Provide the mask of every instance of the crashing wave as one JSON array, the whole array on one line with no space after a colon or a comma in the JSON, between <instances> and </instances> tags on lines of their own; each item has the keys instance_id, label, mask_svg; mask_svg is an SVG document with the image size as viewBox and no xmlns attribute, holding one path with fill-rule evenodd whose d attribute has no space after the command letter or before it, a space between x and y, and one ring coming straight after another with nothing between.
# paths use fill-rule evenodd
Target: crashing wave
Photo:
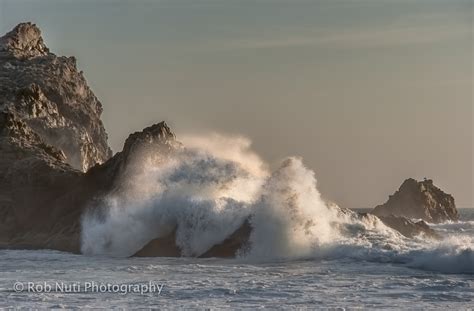
<instances>
[{"instance_id":1,"label":"crashing wave","mask_svg":"<svg viewBox=\"0 0 474 311\"><path fill-rule=\"evenodd\" d=\"M474 268L473 239L466 236L461 242L452 237L437 242L419 237L410 240L387 226L374 215L363 216L323 200L318 190L314 172L304 166L302 159L295 157L286 158L275 171L270 172L267 165L252 151L250 141L241 137L230 138L217 135L211 135L206 137L190 137L183 139L186 147L175 150L174 154L158 164L146 157L135 159L135 165L141 165L140 174L127 175L126 188L119 192L113 192L106 197L100 210L94 210L84 215L82 223L82 252L86 254L125 257L133 255L153 239L172 236L182 256L201 256L214 246L224 241L249 219L252 230L247 242L242 246L237 255L246 260L268 260L315 258L349 258L387 262L397 262L412 267L448 272L472 273Z\"/></svg>"}]
</instances>

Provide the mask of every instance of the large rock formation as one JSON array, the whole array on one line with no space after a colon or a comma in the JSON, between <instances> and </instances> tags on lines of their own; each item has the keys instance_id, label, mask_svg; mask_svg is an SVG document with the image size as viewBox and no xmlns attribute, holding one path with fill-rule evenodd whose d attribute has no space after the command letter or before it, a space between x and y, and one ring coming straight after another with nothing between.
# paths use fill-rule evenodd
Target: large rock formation
<instances>
[{"instance_id":1,"label":"large rock formation","mask_svg":"<svg viewBox=\"0 0 474 311\"><path fill-rule=\"evenodd\" d=\"M400 216L413 219L420 219L432 223L438 223L450 220L457 221L459 217L455 204L454 198L449 194L444 193L443 191L434 185L432 180L426 180L419 182L411 178L404 181L397 192L389 197L389 199L385 204L377 206L372 212L374 215L386 217L391 215L396 216Z\"/></svg>"},{"instance_id":2,"label":"large rock formation","mask_svg":"<svg viewBox=\"0 0 474 311\"><path fill-rule=\"evenodd\" d=\"M107 143L107 135L101 120L102 106L88 86L82 72L77 70L75 57L59 57L49 52L42 39L40 30L32 23L21 23L0 39L0 110L15 117L36 133L44 143L50 145L63 152L66 162L78 170L85 171L94 165L102 163L113 155Z\"/></svg>"},{"instance_id":3,"label":"large rock formation","mask_svg":"<svg viewBox=\"0 0 474 311\"><path fill-rule=\"evenodd\" d=\"M139 173L140 166L135 166L136 158L146 156L158 162L169 156L175 148L181 148L174 135L165 123L158 123L132 135L126 140L123 151L110 158L111 151L107 143L107 136L100 118L102 106L87 85L82 72L78 71L74 57L59 57L51 53L44 43L39 29L32 23L22 23L0 39L0 155L0 248L48 248L80 253L81 217L86 209L91 210L100 205L102 197L108 193L126 188L128 176Z\"/></svg>"},{"instance_id":4,"label":"large rock formation","mask_svg":"<svg viewBox=\"0 0 474 311\"><path fill-rule=\"evenodd\" d=\"M0 39L0 241L0 246L20 248L49 248L79 252L80 217L86 205L103 187L82 172L95 165L104 162L112 155L107 143L107 136L100 118L102 108L100 103L89 88L82 73L78 71L74 57L59 57L49 52L42 39L40 30L32 23L21 23Z\"/></svg>"}]
</instances>

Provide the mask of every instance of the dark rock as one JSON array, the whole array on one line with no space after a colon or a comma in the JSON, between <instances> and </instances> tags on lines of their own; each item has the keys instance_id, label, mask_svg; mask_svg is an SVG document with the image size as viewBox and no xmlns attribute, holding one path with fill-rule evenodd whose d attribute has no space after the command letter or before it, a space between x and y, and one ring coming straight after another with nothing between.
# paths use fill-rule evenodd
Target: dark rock
<instances>
[{"instance_id":1,"label":"dark rock","mask_svg":"<svg viewBox=\"0 0 474 311\"><path fill-rule=\"evenodd\" d=\"M176 149L182 148L182 144L176 140L176 136L164 121L145 128L141 131L130 134L126 140L122 151L117 153L110 159L101 165L98 165L90 169L86 174L90 177L101 181L103 191L113 191L120 192L130 186L128 182L133 181L133 176L142 173L143 168L142 161L151 161L157 165L169 158Z\"/></svg>"},{"instance_id":2,"label":"dark rock","mask_svg":"<svg viewBox=\"0 0 474 311\"><path fill-rule=\"evenodd\" d=\"M107 135L100 119L102 109L100 103L89 88L82 74L77 71L75 58L58 57L51 53L44 44L40 31L33 23L22 23L0 39L0 244L1 248L49 248L79 253L80 245L80 217L90 201L98 194L99 184L82 172L90 167L107 160L111 156L111 151L107 144Z\"/></svg>"},{"instance_id":3,"label":"dark rock","mask_svg":"<svg viewBox=\"0 0 474 311\"><path fill-rule=\"evenodd\" d=\"M445 193L440 189L434 185L432 180L426 180L419 182L411 178L406 180L395 194L390 196L388 201L384 204L378 206L371 212L375 215L380 216L401 216L412 219L421 219L430 223L439 223L451 220L456 222L459 218L454 199L451 195Z\"/></svg>"},{"instance_id":4,"label":"dark rock","mask_svg":"<svg viewBox=\"0 0 474 311\"><path fill-rule=\"evenodd\" d=\"M414 222L404 217L389 215L391 216L376 216L387 226L399 232L403 235L409 238L413 238L420 235L424 236L428 238L437 239L441 238L439 234L434 230L432 229L423 221ZM360 217L368 217L368 213L360 213Z\"/></svg>"},{"instance_id":5,"label":"dark rock","mask_svg":"<svg viewBox=\"0 0 474 311\"><path fill-rule=\"evenodd\" d=\"M213 246L213 247L199 257L204 258L210 257L233 258L237 256L239 251L245 252L249 246L249 241L252 229L249 219L246 219L242 225L232 234L221 243Z\"/></svg>"},{"instance_id":6,"label":"dark rock","mask_svg":"<svg viewBox=\"0 0 474 311\"><path fill-rule=\"evenodd\" d=\"M166 236L159 238L154 239L148 243L140 250L135 254L134 253L133 257L181 257L181 251L176 244L176 228L173 232Z\"/></svg>"},{"instance_id":7,"label":"dark rock","mask_svg":"<svg viewBox=\"0 0 474 311\"><path fill-rule=\"evenodd\" d=\"M230 236L220 243L215 245L203 254L198 257L203 258L216 257L223 258L232 258L236 256L239 250L244 249L249 240L252 228L249 219L246 219L242 225L232 234ZM154 239L148 243L132 257L159 257L163 256L168 257L176 257L181 256L181 251L176 244L176 228L173 232L166 236Z\"/></svg>"},{"instance_id":8,"label":"dark rock","mask_svg":"<svg viewBox=\"0 0 474 311\"><path fill-rule=\"evenodd\" d=\"M44 44L39 29L31 23L24 23L19 25L6 35L0 38L0 240L0 248L49 248L79 253L80 247L80 219L83 211L114 182L98 174L83 174L88 168L106 161L111 155L111 151L107 144L107 136L100 118L102 108L100 103L89 88L81 72L77 72L75 58L58 57L51 53Z\"/></svg>"}]
</instances>

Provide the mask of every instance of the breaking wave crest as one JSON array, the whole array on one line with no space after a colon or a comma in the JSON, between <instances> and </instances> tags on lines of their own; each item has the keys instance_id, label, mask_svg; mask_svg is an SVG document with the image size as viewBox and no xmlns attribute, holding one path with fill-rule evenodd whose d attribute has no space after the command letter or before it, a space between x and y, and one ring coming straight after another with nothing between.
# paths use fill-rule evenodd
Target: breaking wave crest
<instances>
[{"instance_id":1,"label":"breaking wave crest","mask_svg":"<svg viewBox=\"0 0 474 311\"><path fill-rule=\"evenodd\" d=\"M112 193L107 196L100 211L89 212L82 217L82 250L83 254L123 257L132 256L152 239L176 232L176 243L184 256L199 256L215 245L220 243L239 228L246 219L250 219L252 230L248 244L239 251L239 256L245 260L270 261L274 260L351 258L361 260L401 263L411 267L451 273L474 273L474 240L472 235L452 230L462 226L470 233L474 226L472 222L445 225L444 239L440 241L426 240L422 238L408 239L386 226L374 216L360 217L354 212L323 200L317 188L314 173L303 165L302 159L295 157L286 158L275 171L271 172L266 164L251 149L251 141L241 137L225 137L218 135L209 135L205 137L185 137L183 141L186 147L177 152L157 166L147 159L139 159L144 170L126 183L128 188L118 193Z\"/></svg>"}]
</instances>

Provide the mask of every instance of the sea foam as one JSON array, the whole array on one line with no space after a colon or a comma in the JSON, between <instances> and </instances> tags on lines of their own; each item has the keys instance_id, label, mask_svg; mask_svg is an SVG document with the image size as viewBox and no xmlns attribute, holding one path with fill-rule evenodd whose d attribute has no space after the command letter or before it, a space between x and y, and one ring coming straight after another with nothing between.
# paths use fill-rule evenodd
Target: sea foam
<instances>
[{"instance_id":1,"label":"sea foam","mask_svg":"<svg viewBox=\"0 0 474 311\"><path fill-rule=\"evenodd\" d=\"M293 157L285 158L273 173L251 148L250 140L242 137L227 137L214 134L203 136L190 136L183 139L186 147L177 151L165 162L157 165L146 159L137 160L142 167L141 173L126 182L128 189L119 193L112 193L104 198L100 211L88 212L82 218L82 252L86 254L119 257L127 257L133 255L152 239L168 235L176 229L176 243L184 256L199 256L234 232L246 219L250 219L252 230L247 247L238 253L243 260L255 261L289 260L307 258L350 258L361 260L401 263L410 267L456 273L474 273L473 235L446 234L446 238L438 242L420 238L408 239L386 226L374 216L360 217L354 212L325 201L318 190L314 172L304 166L302 158ZM470 232L473 223L461 224L454 223L437 226L443 232L459 227Z\"/></svg>"}]
</instances>

